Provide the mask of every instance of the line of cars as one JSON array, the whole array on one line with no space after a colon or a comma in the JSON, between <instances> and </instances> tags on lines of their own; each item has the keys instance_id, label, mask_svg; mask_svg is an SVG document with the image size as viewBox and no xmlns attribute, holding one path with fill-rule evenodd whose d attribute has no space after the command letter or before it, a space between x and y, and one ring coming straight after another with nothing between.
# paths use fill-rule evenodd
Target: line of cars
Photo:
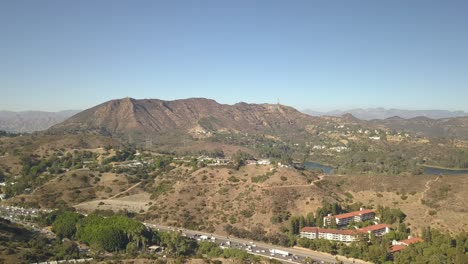
<instances>
[{"instance_id":1,"label":"line of cars","mask_svg":"<svg viewBox=\"0 0 468 264\"><path fill-rule=\"evenodd\" d=\"M237 242L233 241L228 237L210 234L200 234L190 230L174 228L175 227L168 227L147 223L143 223L148 227L157 229L158 231L161 230L179 232L183 236L200 241L206 241L215 243L221 248L236 248L241 249L253 254L261 255L265 257L275 258L290 262L305 263L306 257L307 256L295 255L285 250L281 250L276 248L272 248L260 245L256 245L253 241L247 242ZM323 263L316 260L312 260L312 263Z\"/></svg>"}]
</instances>

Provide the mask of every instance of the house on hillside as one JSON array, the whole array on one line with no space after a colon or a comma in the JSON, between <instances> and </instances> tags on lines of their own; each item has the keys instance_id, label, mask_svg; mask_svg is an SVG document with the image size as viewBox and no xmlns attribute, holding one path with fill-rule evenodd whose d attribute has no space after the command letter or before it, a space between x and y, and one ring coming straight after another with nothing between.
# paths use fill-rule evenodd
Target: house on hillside
<instances>
[{"instance_id":1,"label":"house on hillside","mask_svg":"<svg viewBox=\"0 0 468 264\"><path fill-rule=\"evenodd\" d=\"M271 163L269 159L260 159L262 160L258 160L257 163L257 164L262 165L270 165Z\"/></svg>"},{"instance_id":2,"label":"house on hillside","mask_svg":"<svg viewBox=\"0 0 468 264\"><path fill-rule=\"evenodd\" d=\"M408 239L398 241L394 240L392 241L392 245L390 248L390 253L393 254L405 249L408 246L412 244L421 243L419 242L424 242L424 240L420 238L417 237L413 238L410 236L409 235Z\"/></svg>"},{"instance_id":3,"label":"house on hillside","mask_svg":"<svg viewBox=\"0 0 468 264\"><path fill-rule=\"evenodd\" d=\"M250 159L252 160L245 160L245 164L248 165L256 165L257 164L257 160L256 160Z\"/></svg>"}]
</instances>

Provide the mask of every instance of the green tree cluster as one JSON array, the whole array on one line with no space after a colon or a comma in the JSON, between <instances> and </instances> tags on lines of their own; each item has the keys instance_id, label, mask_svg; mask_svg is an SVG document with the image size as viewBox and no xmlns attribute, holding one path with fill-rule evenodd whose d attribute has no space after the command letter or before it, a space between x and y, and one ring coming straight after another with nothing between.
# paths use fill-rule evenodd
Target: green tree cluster
<instances>
[{"instance_id":1,"label":"green tree cluster","mask_svg":"<svg viewBox=\"0 0 468 264\"><path fill-rule=\"evenodd\" d=\"M147 242L152 240L152 232L147 229L142 223L121 215L115 215L108 217L92 214L86 217L74 212L66 211L57 213L55 212L51 214L53 219L52 226L52 231L60 238L66 237L69 238L74 238L87 244L94 249L112 252L126 249L127 245L130 243L137 248L141 248L145 246ZM47 218L45 221L52 220Z\"/></svg>"},{"instance_id":2,"label":"green tree cluster","mask_svg":"<svg viewBox=\"0 0 468 264\"><path fill-rule=\"evenodd\" d=\"M463 264L468 263L468 233L464 232L459 234L455 237L451 237L450 235L440 233L439 231L429 228L425 228L422 233L422 237L424 242L411 245L394 255L394 262L398 264L402 263L417 263L442 264L446 263Z\"/></svg>"}]
</instances>

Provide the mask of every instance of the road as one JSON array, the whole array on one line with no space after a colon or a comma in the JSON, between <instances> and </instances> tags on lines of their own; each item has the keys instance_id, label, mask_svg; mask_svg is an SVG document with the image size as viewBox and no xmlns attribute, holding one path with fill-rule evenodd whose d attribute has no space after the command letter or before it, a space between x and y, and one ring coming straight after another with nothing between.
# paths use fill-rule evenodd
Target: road
<instances>
[{"instance_id":1,"label":"road","mask_svg":"<svg viewBox=\"0 0 468 264\"><path fill-rule=\"evenodd\" d=\"M50 238L54 238L56 235L49 230L40 227L35 224L24 219L29 217L33 218L38 216L39 212L50 212L51 210L38 209L26 208L11 206L0 205L0 217L8 220L12 222L18 223L22 225L30 228L34 231L39 232L45 235Z\"/></svg>"},{"instance_id":2,"label":"road","mask_svg":"<svg viewBox=\"0 0 468 264\"><path fill-rule=\"evenodd\" d=\"M321 252L298 248L287 248L256 241L231 237L222 236L217 234L211 234L193 230L182 229L166 226L148 223L143 223L148 227L164 231L180 231L184 235L193 239L202 240L203 236L209 237L207 240L217 243L220 247L228 247L241 249L247 251L248 253L265 257L279 260L284 263L304 264L307 257L318 263L338 263L351 264L355 263L360 264L366 264L370 263L361 260L348 258L341 256L335 256ZM33 224L22 221L22 217L27 216L36 216L41 211L50 212L50 210L32 209L23 208L11 206L6 206L0 205L0 216L9 220L30 226L36 231L43 232L50 236L55 236L49 230L41 229ZM286 256L279 254L274 254L269 251L273 249L277 249L289 252L290 254Z\"/></svg>"},{"instance_id":3,"label":"road","mask_svg":"<svg viewBox=\"0 0 468 264\"><path fill-rule=\"evenodd\" d=\"M355 263L362 264L366 264L370 263L361 260L348 258L341 256L334 256L326 253L297 248L288 248L245 239L241 239L233 237L228 237L215 234L211 234L198 231L183 229L178 229L173 227L158 225L156 224L144 223L146 226L163 231L181 231L185 236L199 240L202 240L201 236L205 236L208 237L208 241L214 242L223 247L228 247L242 249L252 254L258 255L269 258L274 258L285 263L305 263L304 261L307 257L313 260L317 263L321 263L325 262L330 263L340 263L340 261L345 264L351 264ZM288 256L284 256L279 254L273 254L269 251L272 249L278 249L292 253ZM210 239L214 236L215 240Z\"/></svg>"}]
</instances>

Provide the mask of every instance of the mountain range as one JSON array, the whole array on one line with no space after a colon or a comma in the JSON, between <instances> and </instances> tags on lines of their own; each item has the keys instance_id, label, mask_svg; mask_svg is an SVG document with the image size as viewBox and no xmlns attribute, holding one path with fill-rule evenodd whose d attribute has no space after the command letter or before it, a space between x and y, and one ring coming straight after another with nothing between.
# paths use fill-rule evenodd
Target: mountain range
<instances>
[{"instance_id":1,"label":"mountain range","mask_svg":"<svg viewBox=\"0 0 468 264\"><path fill-rule=\"evenodd\" d=\"M307 115L291 107L271 104L255 104L239 103L232 105L221 104L211 99L197 98L169 101L154 99L146 99L138 100L130 98L112 100L83 111L48 130L53 133L62 132L76 133L83 132L92 132L123 137L130 136L173 134L205 134L215 131L225 131L249 133L283 134L285 129L292 131L298 131L318 118Z\"/></svg>"},{"instance_id":2,"label":"mountain range","mask_svg":"<svg viewBox=\"0 0 468 264\"><path fill-rule=\"evenodd\" d=\"M411 132L422 136L435 137L468 138L468 117L433 119L426 117L419 117L407 119L399 117L393 117L382 120L376 119L369 121L359 119L350 114L337 117L324 116L316 117L301 112L291 107L278 104L255 104L239 103L231 105L221 104L211 99L199 98L194 98L170 101L155 99L140 99L125 98L106 102L81 112L60 123L52 126L47 133L72 133L76 134L84 132L111 136L122 139L138 140L151 138L161 140L163 136L178 141L188 135L196 138L217 131L221 131L268 135L283 139L288 138L302 138L316 127L323 127L331 125L352 124L367 128L378 128Z\"/></svg>"},{"instance_id":3,"label":"mountain range","mask_svg":"<svg viewBox=\"0 0 468 264\"><path fill-rule=\"evenodd\" d=\"M0 130L8 132L17 133L28 133L37 131L41 131L45 130L54 125L63 121L73 115L79 112L78 110L65 110L67 111L54 112L32 111L15 112L11 111L0 111Z\"/></svg>"},{"instance_id":4,"label":"mountain range","mask_svg":"<svg viewBox=\"0 0 468 264\"><path fill-rule=\"evenodd\" d=\"M175 140L180 140L181 136L189 135L196 138L206 136L215 131L224 131L267 135L276 136L280 138L303 135L312 127L324 126L330 123L341 124L358 124L363 127L370 128L379 128L411 132L424 136L435 137L468 138L468 117L455 117L434 119L422 116L407 118L415 115L424 114L433 117L440 117L448 115L464 115L463 111L455 112L434 110L428 111L414 111L378 108L374 111L370 109L348 113L338 116L338 112L332 115L322 116L314 116L306 114L288 106L277 104L249 104L241 102L232 105L222 104L210 99L202 98L193 98L170 101L155 99L143 99L123 98L109 101L83 111L39 112L33 111L21 112L0 111L0 130L11 132L27 132L47 130L47 133L79 133L83 132L111 136L123 139L141 139L150 137L162 139L163 134ZM382 118L388 115L394 115L385 119L362 117L366 111L374 115L379 112Z\"/></svg>"},{"instance_id":5,"label":"mountain range","mask_svg":"<svg viewBox=\"0 0 468 264\"><path fill-rule=\"evenodd\" d=\"M397 116L401 118L408 119L418 117L427 117L432 119L436 119L457 117L468 116L468 113L461 111L435 110L405 110L401 109L369 108L364 109L362 108L354 108L356 109L342 110L335 110L327 112L314 111L309 109L303 110L303 112L313 116L341 116L345 114L351 114L357 118L362 120L385 119Z\"/></svg>"}]
</instances>

